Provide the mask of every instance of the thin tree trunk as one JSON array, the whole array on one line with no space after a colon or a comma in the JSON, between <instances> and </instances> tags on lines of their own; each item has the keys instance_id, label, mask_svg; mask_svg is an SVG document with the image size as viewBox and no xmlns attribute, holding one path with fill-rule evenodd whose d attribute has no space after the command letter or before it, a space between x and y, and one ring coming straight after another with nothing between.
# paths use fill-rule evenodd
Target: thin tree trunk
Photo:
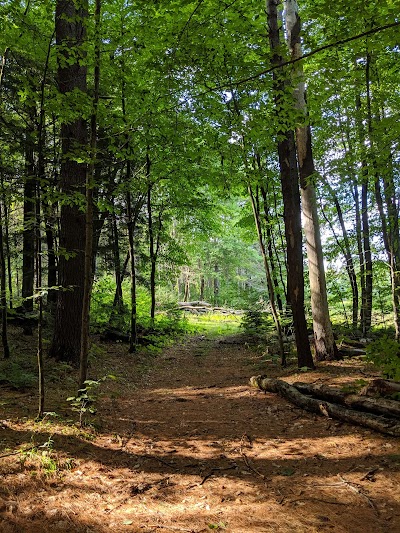
<instances>
[{"instance_id":1,"label":"thin tree trunk","mask_svg":"<svg viewBox=\"0 0 400 533\"><path fill-rule=\"evenodd\" d=\"M351 252L348 234L345 224L341 206L336 194L327 181L324 183L326 183L334 203L336 210L343 237L343 244L339 242L332 224L328 217L324 217L330 225L336 241L342 252L345 258L346 264L346 270L348 274L352 292L352 325L353 329L357 329L358 315L358 287L354 264Z\"/></svg>"},{"instance_id":2,"label":"thin tree trunk","mask_svg":"<svg viewBox=\"0 0 400 533\"><path fill-rule=\"evenodd\" d=\"M13 294L12 277L11 254L10 247L9 224L9 210L5 193L4 188L4 182L3 175L1 172L1 179L2 197L4 212L4 222L5 244L5 252L7 260L7 275L8 281L9 303L9 308L13 310Z\"/></svg>"},{"instance_id":3,"label":"thin tree trunk","mask_svg":"<svg viewBox=\"0 0 400 533\"><path fill-rule=\"evenodd\" d=\"M42 264L41 235L40 222L41 224L40 207L40 179L37 182L36 207L35 240L35 256L36 278L36 299L38 306L37 349L38 381L38 410L37 419L42 419L44 414L45 400L45 386L44 371L43 348L43 305L42 282ZM39 157L39 169L43 169L42 162L42 157ZM39 133L39 147L41 147L41 136ZM39 148L39 152L43 156L43 151Z\"/></svg>"},{"instance_id":4,"label":"thin tree trunk","mask_svg":"<svg viewBox=\"0 0 400 533\"><path fill-rule=\"evenodd\" d=\"M147 203L148 221L149 243L149 249L151 266L150 279L151 305L150 313L151 327L154 327L155 316L156 298L155 290L156 258L155 252L154 233L153 220L152 216L151 193L151 186L149 184L147 194ZM149 177L150 167L150 160L148 154L146 154L146 173Z\"/></svg>"},{"instance_id":5,"label":"thin tree trunk","mask_svg":"<svg viewBox=\"0 0 400 533\"><path fill-rule=\"evenodd\" d=\"M214 264L214 272L215 274L213 280L213 288L214 300L213 302L215 306L219 306L219 292L220 288L219 275L219 268L218 264Z\"/></svg>"},{"instance_id":6,"label":"thin tree trunk","mask_svg":"<svg viewBox=\"0 0 400 533\"><path fill-rule=\"evenodd\" d=\"M131 261L131 321L130 342L129 353L133 353L136 352L137 346L137 306L136 283L135 247L135 229L140 209L140 205L138 200L133 213L130 190L128 192L126 198L127 207L128 229L129 249L129 253ZM130 161L127 161L127 183L129 183L131 170Z\"/></svg>"},{"instance_id":7,"label":"thin tree trunk","mask_svg":"<svg viewBox=\"0 0 400 533\"><path fill-rule=\"evenodd\" d=\"M344 253L346 261L346 269L348 273L352 292L352 326L355 331L358 326L359 300L359 290L356 272L350 246L350 242L344 220L342 209L335 193L326 180L326 183L334 201L339 221L342 230L344 245ZM360 258L361 242L360 216L359 209L358 192L354 170L346 157L346 164L348 175L351 179L352 188L351 191L354 201L356 224L355 223L356 233L356 238L359 256ZM341 128L343 147L347 155L353 151L348 128L344 131L342 122L339 117Z\"/></svg>"},{"instance_id":8,"label":"thin tree trunk","mask_svg":"<svg viewBox=\"0 0 400 533\"><path fill-rule=\"evenodd\" d=\"M287 266L288 294L292 310L299 367L314 367L309 341L304 306L304 281L301 223L300 197L294 135L293 131L287 130L279 132L278 153L284 209L285 232L287 249ZM270 46L273 54L272 61L272 66L279 66L282 62L280 51L281 47L277 8L281 0L267 0L268 25ZM284 103L281 99L287 90L282 70L281 69L273 71L275 109L279 120L284 111Z\"/></svg>"},{"instance_id":9,"label":"thin tree trunk","mask_svg":"<svg viewBox=\"0 0 400 533\"><path fill-rule=\"evenodd\" d=\"M273 282L264 243L261 225L259 208L257 206L256 201L251 187L249 184L248 190L251 201L252 207L258 238L260 250L263 260L267 283L272 314L276 329L278 338L278 343L282 366L286 366L286 356L284 350L283 339L280 318L275 305L275 295Z\"/></svg>"},{"instance_id":10,"label":"thin tree trunk","mask_svg":"<svg viewBox=\"0 0 400 533\"><path fill-rule=\"evenodd\" d=\"M94 86L92 110L90 130L90 151L91 161L87 170L86 181L86 209L85 242L84 281L84 289L82 311L82 319L80 361L79 386L80 390L84 388L87 377L89 348L90 346L90 308L93 280L92 272L93 266L93 233L94 223L93 200L93 194L95 171L95 164L97 148L97 115L99 99L100 69L100 30L101 8L101 0L95 0L95 25L94 30L95 46Z\"/></svg>"},{"instance_id":11,"label":"thin tree trunk","mask_svg":"<svg viewBox=\"0 0 400 533\"><path fill-rule=\"evenodd\" d=\"M284 312L283 311L283 304L281 296L279 290L279 282L276 275L275 268L275 259L279 263L279 257L275 254L274 258L274 250L276 250L270 224L270 219L267 202L267 192L264 187L260 187L260 191L263 198L264 211L264 215L266 227L266 232L267 248L269 260L271 267L271 274L278 307L280 313Z\"/></svg>"},{"instance_id":12,"label":"thin tree trunk","mask_svg":"<svg viewBox=\"0 0 400 533\"><path fill-rule=\"evenodd\" d=\"M365 300L365 270L364 255L363 246L362 231L361 212L360 201L359 188L356 178L353 181L353 195L355 207L356 236L357 246L357 251L359 260L360 268L360 279L361 299L360 316L360 320L359 325L362 330L363 316L363 312L362 308L363 304L363 297Z\"/></svg>"},{"instance_id":13,"label":"thin tree trunk","mask_svg":"<svg viewBox=\"0 0 400 533\"><path fill-rule=\"evenodd\" d=\"M205 287L205 278L203 274L201 274L200 279L200 288L199 297L200 301L204 301Z\"/></svg>"},{"instance_id":14,"label":"thin tree trunk","mask_svg":"<svg viewBox=\"0 0 400 533\"><path fill-rule=\"evenodd\" d=\"M362 153L361 162L361 174L362 178L361 187L361 209L359 222L361 231L359 237L360 264L361 282L361 303L360 326L363 335L366 335L371 326L372 312L372 259L370 241L369 216L368 213L368 190L369 180L368 165L364 154L365 150L365 133L361 114L362 110L361 99L359 95L356 96L356 108L358 116L358 121L357 125L359 140L359 149Z\"/></svg>"},{"instance_id":15,"label":"thin tree trunk","mask_svg":"<svg viewBox=\"0 0 400 533\"><path fill-rule=\"evenodd\" d=\"M381 221L383 240L389 263L392 292L392 302L394 318L395 334L396 340L400 340L400 245L399 222L399 212L396 202L396 189L393 177L393 168L390 157L386 168L379 169L377 158L377 149L375 141L375 134L373 125L372 102L370 78L371 63L372 59L370 54L367 54L367 63L365 72L366 78L367 112L367 122L368 132L371 154L371 164L374 170L375 194ZM384 210L384 206L381 191L379 174L382 175L387 216Z\"/></svg>"},{"instance_id":16,"label":"thin tree trunk","mask_svg":"<svg viewBox=\"0 0 400 533\"><path fill-rule=\"evenodd\" d=\"M112 249L113 254L114 266L114 271L115 275L116 287L113 304L110 315L109 321L109 325L112 326L114 321L115 316L119 314L121 310L123 305L122 282L122 276L120 258L119 236L117 222L114 211L111 215L111 238L110 245Z\"/></svg>"},{"instance_id":17,"label":"thin tree trunk","mask_svg":"<svg viewBox=\"0 0 400 533\"><path fill-rule=\"evenodd\" d=\"M8 359L10 356L10 350L8 340L7 315L7 307L6 284L6 266L4 248L3 227L3 223L2 206L0 201L0 303L1 307L2 329L2 343L3 347L4 359Z\"/></svg>"},{"instance_id":18,"label":"thin tree trunk","mask_svg":"<svg viewBox=\"0 0 400 533\"><path fill-rule=\"evenodd\" d=\"M34 269L34 252L35 234L34 229L35 219L35 180L34 151L30 133L27 129L25 143L25 170L24 193L23 222L23 250L22 254L23 258L22 273L22 290L23 306L24 312L33 312Z\"/></svg>"},{"instance_id":19,"label":"thin tree trunk","mask_svg":"<svg viewBox=\"0 0 400 533\"><path fill-rule=\"evenodd\" d=\"M57 267L55 247L55 241L53 228L51 224L49 216L45 217L45 231L47 250L47 266L48 270L47 275L47 284L48 288L47 303L50 307L52 310L57 300L57 291L50 288L57 286ZM46 206L44 206L44 210L46 210Z\"/></svg>"},{"instance_id":20,"label":"thin tree trunk","mask_svg":"<svg viewBox=\"0 0 400 533\"><path fill-rule=\"evenodd\" d=\"M120 273L120 277L121 287L126 275L127 268L130 258L130 251L128 250ZM113 308L117 307L118 304L119 306L119 294L117 295L118 288L117 290L117 287L114 296L113 304Z\"/></svg>"}]
</instances>

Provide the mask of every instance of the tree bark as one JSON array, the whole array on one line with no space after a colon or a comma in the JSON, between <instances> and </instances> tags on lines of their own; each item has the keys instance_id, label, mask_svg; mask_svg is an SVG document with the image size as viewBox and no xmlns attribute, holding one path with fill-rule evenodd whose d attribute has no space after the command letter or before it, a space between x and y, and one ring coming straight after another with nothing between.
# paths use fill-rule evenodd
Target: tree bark
<instances>
[{"instance_id":1,"label":"tree bark","mask_svg":"<svg viewBox=\"0 0 400 533\"><path fill-rule=\"evenodd\" d=\"M293 131L285 129L279 132L278 152L282 191L284 206L284 216L287 253L287 263L288 295L292 311L299 367L314 367L309 341L304 306L304 278L302 244L300 197L294 135ZM267 0L268 25L270 46L272 53L272 66L278 66L283 62L279 51L281 46L277 7L281 0ZM278 122L282 122L284 105L282 99L287 90L281 69L273 71L275 109L278 116Z\"/></svg>"},{"instance_id":2,"label":"tree bark","mask_svg":"<svg viewBox=\"0 0 400 533\"><path fill-rule=\"evenodd\" d=\"M30 131L27 131L25 142L25 170L24 193L23 222L23 245L22 258L23 262L22 269L22 288L23 308L25 312L33 312L34 270L34 260L35 232L34 228L35 224L35 194L36 186L33 143Z\"/></svg>"},{"instance_id":3,"label":"tree bark","mask_svg":"<svg viewBox=\"0 0 400 533\"><path fill-rule=\"evenodd\" d=\"M311 412L338 419L352 424L356 424L386 434L394 436L400 436L400 423L395 420L372 414L359 412L333 403L312 398L301 393L293 386L281 380L267 378L263 376L255 376L250 379L250 385L264 391L278 393L294 404Z\"/></svg>"},{"instance_id":4,"label":"tree bark","mask_svg":"<svg viewBox=\"0 0 400 533\"><path fill-rule=\"evenodd\" d=\"M8 359L10 356L10 350L8 340L7 313L6 281L6 266L4 245L3 230L3 221L2 206L0 201L0 295L2 330L2 343L3 349L4 359Z\"/></svg>"},{"instance_id":5,"label":"tree bark","mask_svg":"<svg viewBox=\"0 0 400 533\"><path fill-rule=\"evenodd\" d=\"M128 190L126 199L127 207L128 230L129 248L129 254L131 262L131 318L130 323L131 327L130 332L130 342L129 353L133 353L136 352L138 339L137 330L137 294L136 287L137 279L136 281L135 240L135 229L140 209L142 202L138 200L133 211L132 206L131 193ZM127 163L127 181L129 184L131 169L131 164L129 160Z\"/></svg>"},{"instance_id":6,"label":"tree bark","mask_svg":"<svg viewBox=\"0 0 400 533\"><path fill-rule=\"evenodd\" d=\"M372 258L370 240L370 233L368 207L368 197L369 175L368 164L365 155L365 148L366 138L361 114L362 112L361 98L358 94L356 98L357 121L357 125L359 141L359 150L361 153L361 208L359 224L360 229L359 242L360 263L361 285L361 303L360 326L363 336L367 334L371 327L372 313ZM355 188L358 188L356 183Z\"/></svg>"},{"instance_id":7,"label":"tree bark","mask_svg":"<svg viewBox=\"0 0 400 533\"><path fill-rule=\"evenodd\" d=\"M87 124L83 118L77 117L64 122L61 115L61 144L62 158L60 172L61 189L64 198L61 207L59 251L60 249L59 270L59 283L62 288L58 293L54 332L49 356L79 366L82 324L82 310L84 290L85 251L85 215L76 203L77 194L85 197L86 164L77 161L84 159L87 146ZM87 92L86 76L87 72L84 45L86 37L86 27L87 13L86 6L80 7L72 0L58 0L56 4L56 42L59 50L58 61L58 83L60 93L68 99L73 91L83 99Z\"/></svg>"},{"instance_id":8,"label":"tree bark","mask_svg":"<svg viewBox=\"0 0 400 533\"><path fill-rule=\"evenodd\" d=\"M213 301L214 305L218 305L219 303L219 292L220 288L219 273L219 267L217 263L214 266L213 288Z\"/></svg>"},{"instance_id":9,"label":"tree bark","mask_svg":"<svg viewBox=\"0 0 400 533\"><path fill-rule=\"evenodd\" d=\"M279 257L275 256L274 258L274 250L275 249L273 237L271 229L270 218L268 210L267 199L267 192L264 187L260 187L260 191L263 199L264 209L264 216L266 227L266 235L267 247L269 262L271 266L271 273L273 281L273 285L276 297L278 309L281 314L283 311L283 304L281 296L279 290L279 282L276 275L275 264L276 259L279 265Z\"/></svg>"},{"instance_id":10,"label":"tree bark","mask_svg":"<svg viewBox=\"0 0 400 533\"><path fill-rule=\"evenodd\" d=\"M150 268L151 266L150 275L150 284L151 302L150 317L151 323L151 327L154 327L155 316L156 298L156 282L155 278L156 272L156 258L154 238L154 230L152 213L151 196L151 187L149 184L147 195L148 226L149 238ZM147 155L147 159L146 157L148 171L150 171L150 161Z\"/></svg>"},{"instance_id":11,"label":"tree bark","mask_svg":"<svg viewBox=\"0 0 400 533\"><path fill-rule=\"evenodd\" d=\"M302 208L307 251L311 298L315 347L315 355L317 361L338 359L338 353L334 338L329 312L324 263L314 181L315 177L315 169L312 151L311 130L310 125L298 125L296 129L296 142L301 190ZM301 24L296 0L284 0L287 44L291 55L291 60L298 60L302 55L301 36L300 38ZM294 78L297 83L294 90L294 98L295 108L307 119L308 114L306 105L304 75L301 63L297 61L294 68Z\"/></svg>"}]
</instances>

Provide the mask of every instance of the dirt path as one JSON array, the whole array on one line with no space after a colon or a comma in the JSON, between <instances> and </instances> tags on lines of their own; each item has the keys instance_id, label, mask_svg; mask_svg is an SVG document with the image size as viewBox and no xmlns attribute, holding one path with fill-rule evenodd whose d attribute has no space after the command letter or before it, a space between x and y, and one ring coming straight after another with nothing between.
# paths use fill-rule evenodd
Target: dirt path
<instances>
[{"instance_id":1,"label":"dirt path","mask_svg":"<svg viewBox=\"0 0 400 533\"><path fill-rule=\"evenodd\" d=\"M263 394L246 386L249 376L259 373L259 355L233 337L221 341L195 337L185 345L172 347L156 358L152 370L140 375L140 365L126 361L123 380L112 385L99 407L98 417L102 427L90 441L79 434L57 432L54 424L35 433L37 438L51 433L53 453L58 453L59 475L47 476L40 472L29 476L29 461L22 467L14 464L12 457L3 459L4 484L0 493L4 503L0 530L6 532L40 532L49 530L71 532L203 532L215 530L236 533L279 532L311 532L394 533L400 530L400 495L399 484L400 448L395 439L382 437L372 432L305 413L272 394ZM318 380L329 383L343 383L360 375L360 363L349 362L323 368L301 377L311 381ZM18 435L20 444L30 431L7 419L3 428ZM278 367L263 365L270 375L283 375ZM288 381L299 378L286 371Z\"/></svg>"}]
</instances>

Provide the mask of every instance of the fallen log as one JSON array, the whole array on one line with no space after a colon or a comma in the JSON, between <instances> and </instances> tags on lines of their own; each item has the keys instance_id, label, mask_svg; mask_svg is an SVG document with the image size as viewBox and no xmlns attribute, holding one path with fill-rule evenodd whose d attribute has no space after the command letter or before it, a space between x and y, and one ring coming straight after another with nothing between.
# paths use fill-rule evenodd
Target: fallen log
<instances>
[{"instance_id":1,"label":"fallen log","mask_svg":"<svg viewBox=\"0 0 400 533\"><path fill-rule=\"evenodd\" d=\"M190 301L186 302L178 302L177 305L180 306L199 307L204 307L211 308L212 306L210 303L202 301Z\"/></svg>"},{"instance_id":2,"label":"fallen log","mask_svg":"<svg viewBox=\"0 0 400 533\"><path fill-rule=\"evenodd\" d=\"M343 346L338 348L338 351L341 356L348 357L355 357L359 356L366 355L366 350L364 349L352 347L347 347Z\"/></svg>"},{"instance_id":3,"label":"fallen log","mask_svg":"<svg viewBox=\"0 0 400 533\"><path fill-rule=\"evenodd\" d=\"M369 396L381 395L385 396L393 394L400 393L400 383L393 381L382 379L374 379L360 391L360 395Z\"/></svg>"},{"instance_id":4,"label":"fallen log","mask_svg":"<svg viewBox=\"0 0 400 533\"><path fill-rule=\"evenodd\" d=\"M198 306L199 307L193 306L189 306L187 305L183 306L183 305L178 307L179 310L189 312L196 314L201 313L206 313L211 311L211 308L206 307L202 307Z\"/></svg>"},{"instance_id":5,"label":"fallen log","mask_svg":"<svg viewBox=\"0 0 400 533\"><path fill-rule=\"evenodd\" d=\"M358 410L372 413L384 416L398 418L400 421L400 402L393 400L380 399L361 397L358 395L344 392L338 388L334 388L321 384L313 384L297 382L292 385L302 393L311 395L317 398L340 404Z\"/></svg>"},{"instance_id":6,"label":"fallen log","mask_svg":"<svg viewBox=\"0 0 400 533\"><path fill-rule=\"evenodd\" d=\"M386 418L369 413L365 413L357 411L329 402L312 398L301 393L296 388L281 380L269 378L262 376L253 376L250 380L250 385L263 391L278 393L285 398L296 405L311 412L338 419L347 422L363 426L391 436L400 436L400 423L395 420Z\"/></svg>"}]
</instances>

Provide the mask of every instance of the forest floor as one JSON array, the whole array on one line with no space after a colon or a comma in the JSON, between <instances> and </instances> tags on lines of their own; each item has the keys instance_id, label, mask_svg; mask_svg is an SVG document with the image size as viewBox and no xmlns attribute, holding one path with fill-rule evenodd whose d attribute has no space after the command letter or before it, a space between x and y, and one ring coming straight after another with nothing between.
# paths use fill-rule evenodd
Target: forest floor
<instances>
[{"instance_id":1,"label":"forest floor","mask_svg":"<svg viewBox=\"0 0 400 533\"><path fill-rule=\"evenodd\" d=\"M76 375L67 368L48 374L46 409L53 411L41 422L34 422L37 400L35 390L15 391L0 385L0 532L126 532L149 533L225 531L235 533L277 532L394 533L400 531L400 448L398 440L361 428L305 412L276 395L251 389L248 385L249 377L260 373L293 381L319 382L332 385L351 386L359 379L367 380L377 375L359 358L319 365L318 370L301 373L293 366L283 370L258 347L249 345L241 335L223 338L192 337L165 349L157 355L126 355L126 345L97 343L97 354L89 374L98 378L110 372L119 378L115 381L108 380L101 385L102 394L96 403L97 413L90 418L92 425L80 427L66 400L71 393ZM33 342L14 333L18 349L32 354Z\"/></svg>"}]
</instances>

